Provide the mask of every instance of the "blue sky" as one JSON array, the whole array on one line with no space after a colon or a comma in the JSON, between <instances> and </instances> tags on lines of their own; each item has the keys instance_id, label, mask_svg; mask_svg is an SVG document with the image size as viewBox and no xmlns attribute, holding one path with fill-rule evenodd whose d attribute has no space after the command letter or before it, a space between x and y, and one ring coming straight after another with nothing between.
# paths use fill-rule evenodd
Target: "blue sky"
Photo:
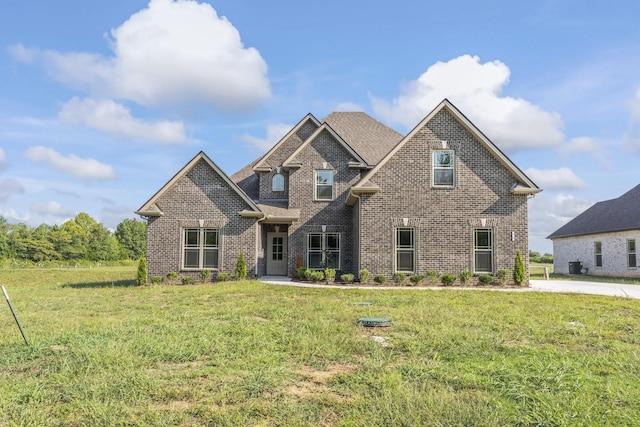
<instances>
[{"instance_id":1,"label":"blue sky","mask_svg":"<svg viewBox=\"0 0 640 427\"><path fill-rule=\"evenodd\" d=\"M111 229L134 212L200 150L205 151L229 175L266 151L285 131L310 112L320 119L332 111L361 110L405 134L443 98L448 98L545 191L529 201L531 250L552 252L547 235L597 201L618 197L640 182L640 1L486 1L430 2L408 1L245 1L100 0L26 1L3 4L0 28L0 213L10 222L24 222L30 225L61 223L83 210Z\"/></svg>"}]
</instances>

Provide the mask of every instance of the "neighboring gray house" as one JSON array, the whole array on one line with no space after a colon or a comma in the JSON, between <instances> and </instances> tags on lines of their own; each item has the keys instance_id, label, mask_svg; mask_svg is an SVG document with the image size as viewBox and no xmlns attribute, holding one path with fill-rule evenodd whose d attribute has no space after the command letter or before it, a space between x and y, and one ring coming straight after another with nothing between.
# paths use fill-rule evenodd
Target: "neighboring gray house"
<instances>
[{"instance_id":1,"label":"neighboring gray house","mask_svg":"<svg viewBox=\"0 0 640 427\"><path fill-rule=\"evenodd\" d=\"M554 272L566 274L583 273L617 276L640 276L636 245L640 240L640 184L618 198L597 203L547 237L553 241L554 267Z\"/></svg>"},{"instance_id":2,"label":"neighboring gray house","mask_svg":"<svg viewBox=\"0 0 640 427\"><path fill-rule=\"evenodd\" d=\"M405 137L361 112L335 112L320 121L309 113L265 155L229 177L204 153L199 153L136 212L148 219L147 259L150 276L164 275L172 271L196 277L201 269L233 273L238 255L242 250L251 276L278 275L293 277L296 266L304 265L317 270L329 265L342 273L358 274L359 269L367 269L371 274L424 273L429 270L455 274L466 267L477 273L493 273L502 268L513 268L516 252L521 251L528 268L527 198L541 190L448 100L444 100Z\"/></svg>"}]
</instances>

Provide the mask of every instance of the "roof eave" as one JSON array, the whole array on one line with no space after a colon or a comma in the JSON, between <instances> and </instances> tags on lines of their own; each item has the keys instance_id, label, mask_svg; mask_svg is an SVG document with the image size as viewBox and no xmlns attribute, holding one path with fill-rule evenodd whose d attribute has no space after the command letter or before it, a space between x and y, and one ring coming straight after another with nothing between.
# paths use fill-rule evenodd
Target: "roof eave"
<instances>
[{"instance_id":1,"label":"roof eave","mask_svg":"<svg viewBox=\"0 0 640 427\"><path fill-rule=\"evenodd\" d=\"M345 202L347 206L351 206L355 205L361 194L374 194L380 191L380 187L376 186L363 186L361 187L352 187L349 192L346 202Z\"/></svg>"}]
</instances>

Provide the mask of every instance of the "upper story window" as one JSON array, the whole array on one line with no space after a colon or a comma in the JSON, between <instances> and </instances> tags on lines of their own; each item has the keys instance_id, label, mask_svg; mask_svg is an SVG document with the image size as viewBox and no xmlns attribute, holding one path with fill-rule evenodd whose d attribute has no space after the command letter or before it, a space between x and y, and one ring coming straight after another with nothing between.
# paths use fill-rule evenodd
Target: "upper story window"
<instances>
[{"instance_id":1,"label":"upper story window","mask_svg":"<svg viewBox=\"0 0 640 427\"><path fill-rule=\"evenodd\" d=\"M333 181L334 171L332 170L317 170L314 172L315 178L314 180L315 184L315 192L314 196L315 200L333 200L334 191L334 179Z\"/></svg>"},{"instance_id":2,"label":"upper story window","mask_svg":"<svg viewBox=\"0 0 640 427\"><path fill-rule=\"evenodd\" d=\"M281 173L276 173L272 178L272 191L275 192L280 192L284 191L284 177Z\"/></svg>"},{"instance_id":3,"label":"upper story window","mask_svg":"<svg viewBox=\"0 0 640 427\"><path fill-rule=\"evenodd\" d=\"M636 240L634 239L628 239L627 242L627 252L628 264L628 268L636 268L637 266L636 251Z\"/></svg>"},{"instance_id":4,"label":"upper story window","mask_svg":"<svg viewBox=\"0 0 640 427\"><path fill-rule=\"evenodd\" d=\"M441 186L450 187L454 186L455 166L454 150L435 150L433 153L433 186Z\"/></svg>"},{"instance_id":5,"label":"upper story window","mask_svg":"<svg viewBox=\"0 0 640 427\"><path fill-rule=\"evenodd\" d=\"M184 235L183 246L183 269L218 269L219 239L219 230L214 228L188 228L183 230Z\"/></svg>"}]
</instances>

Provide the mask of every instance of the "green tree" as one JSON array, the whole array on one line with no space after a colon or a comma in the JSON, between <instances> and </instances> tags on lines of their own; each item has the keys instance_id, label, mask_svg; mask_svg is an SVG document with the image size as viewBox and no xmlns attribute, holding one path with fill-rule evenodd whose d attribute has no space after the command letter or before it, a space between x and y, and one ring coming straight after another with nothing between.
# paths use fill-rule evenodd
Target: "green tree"
<instances>
[{"instance_id":1,"label":"green tree","mask_svg":"<svg viewBox=\"0 0 640 427\"><path fill-rule=\"evenodd\" d=\"M243 280L246 278L247 274L246 261L245 263L244 253L241 251L238 256L237 263L235 271L235 279L238 280Z\"/></svg>"},{"instance_id":2,"label":"green tree","mask_svg":"<svg viewBox=\"0 0 640 427\"><path fill-rule=\"evenodd\" d=\"M520 251L517 251L513 273L513 279L515 284L520 286L524 284L526 277L525 272L525 268L522 256Z\"/></svg>"},{"instance_id":3,"label":"green tree","mask_svg":"<svg viewBox=\"0 0 640 427\"><path fill-rule=\"evenodd\" d=\"M127 257L130 259L137 259L146 253L146 222L133 219L125 219L116 226L115 236L126 252Z\"/></svg>"},{"instance_id":4,"label":"green tree","mask_svg":"<svg viewBox=\"0 0 640 427\"><path fill-rule=\"evenodd\" d=\"M529 250L529 258L531 262L540 262L540 260L541 256L539 252Z\"/></svg>"},{"instance_id":5,"label":"green tree","mask_svg":"<svg viewBox=\"0 0 640 427\"><path fill-rule=\"evenodd\" d=\"M136 283L137 281L137 285L141 286L147 284L148 280L148 273L146 260L145 256L141 256L139 260L138 265Z\"/></svg>"}]
</instances>

